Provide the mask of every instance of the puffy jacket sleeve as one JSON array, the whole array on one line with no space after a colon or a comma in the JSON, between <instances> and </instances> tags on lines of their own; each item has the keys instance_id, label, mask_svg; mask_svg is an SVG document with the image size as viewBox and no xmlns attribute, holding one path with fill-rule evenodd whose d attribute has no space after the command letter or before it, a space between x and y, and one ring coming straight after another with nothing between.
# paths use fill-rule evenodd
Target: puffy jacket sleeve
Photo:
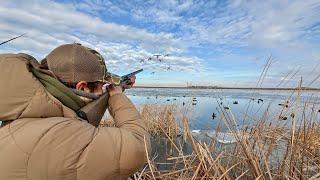
<instances>
[{"instance_id":1,"label":"puffy jacket sleeve","mask_svg":"<svg viewBox=\"0 0 320 180\"><path fill-rule=\"evenodd\" d=\"M88 146L80 157L78 173L78 179L125 179L141 168L146 161L146 152L145 147L150 148L150 141L146 126L142 120L140 114L130 100L123 94L117 94L109 98L109 111L114 119L116 127L101 127L96 129L95 135L92 141Z\"/></svg>"}]
</instances>

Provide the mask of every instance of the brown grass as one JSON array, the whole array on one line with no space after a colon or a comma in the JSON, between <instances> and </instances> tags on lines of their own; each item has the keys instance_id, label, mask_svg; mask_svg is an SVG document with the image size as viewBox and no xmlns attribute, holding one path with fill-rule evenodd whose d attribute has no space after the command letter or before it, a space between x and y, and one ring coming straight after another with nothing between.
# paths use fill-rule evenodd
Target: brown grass
<instances>
[{"instance_id":1,"label":"brown grass","mask_svg":"<svg viewBox=\"0 0 320 180\"><path fill-rule=\"evenodd\" d=\"M162 105L154 104L144 105L141 109L141 114L152 136L152 152L148 152L148 162L143 169L135 174L131 179L310 179L320 179L320 126L319 119L320 113L314 108L315 104L306 102L301 108L301 91L297 90L292 92L288 100L290 100L290 108L280 110L278 114L270 114L268 107L259 117L250 114L253 105L249 104L244 114L243 121L254 120L254 124L239 129L236 122L239 122L232 113L232 109L226 110L220 104L219 97L217 101L220 121L227 126L230 133L238 140L232 144L220 144L215 137L199 139L194 136L189 128L189 117L186 113L182 113L178 117L177 113L186 111L180 111L177 106L169 105ZM271 58L270 56L256 86L260 87L271 64ZM280 122L277 117L284 115L288 115L289 112L294 112L295 116L287 120L286 123ZM296 72L293 71L288 73L284 79L295 76ZM286 81L281 81L278 86L284 85ZM218 133L220 129L218 127L214 130ZM301 87L302 82L301 80L298 87Z\"/></svg>"},{"instance_id":2,"label":"brown grass","mask_svg":"<svg viewBox=\"0 0 320 180\"><path fill-rule=\"evenodd\" d=\"M134 179L303 179L320 177L318 173L320 169L319 149L320 145L320 126L316 121L317 114L310 116L295 127L290 127L262 123L266 120L261 120L251 127L240 129L234 128L233 124L235 121L231 112L221 108L220 111L221 118L228 127L230 131L238 141L230 145L221 145L213 138L209 138L200 141L196 139L189 129L189 120L186 116L182 116L182 119L176 119L177 107L170 105L150 105L144 105L141 109L141 114L146 123L152 138L152 147L153 151L149 152L148 163L143 169L132 177Z\"/></svg>"}]
</instances>

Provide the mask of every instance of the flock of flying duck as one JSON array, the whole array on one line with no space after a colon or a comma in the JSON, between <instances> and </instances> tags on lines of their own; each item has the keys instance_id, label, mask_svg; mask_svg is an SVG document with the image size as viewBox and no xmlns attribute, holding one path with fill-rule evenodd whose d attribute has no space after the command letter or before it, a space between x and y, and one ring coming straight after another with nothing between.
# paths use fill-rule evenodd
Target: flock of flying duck
<instances>
[{"instance_id":1,"label":"flock of flying duck","mask_svg":"<svg viewBox=\"0 0 320 180\"><path fill-rule=\"evenodd\" d=\"M155 59L160 62L162 62L164 57L168 57L170 55L168 54L163 54L165 55L159 54L154 54L154 55L145 59L140 59L140 62L143 63L147 61L153 61L151 60Z\"/></svg>"},{"instance_id":2,"label":"flock of flying duck","mask_svg":"<svg viewBox=\"0 0 320 180\"><path fill-rule=\"evenodd\" d=\"M144 58L140 59L140 63L144 63L153 61L153 60L161 62L163 62L165 57L169 57L171 55L169 54L154 54L150 57L148 57L144 59L142 59ZM171 70L171 67L169 66L165 68L167 71ZM154 70L152 73L151 71L151 74L155 74Z\"/></svg>"}]
</instances>

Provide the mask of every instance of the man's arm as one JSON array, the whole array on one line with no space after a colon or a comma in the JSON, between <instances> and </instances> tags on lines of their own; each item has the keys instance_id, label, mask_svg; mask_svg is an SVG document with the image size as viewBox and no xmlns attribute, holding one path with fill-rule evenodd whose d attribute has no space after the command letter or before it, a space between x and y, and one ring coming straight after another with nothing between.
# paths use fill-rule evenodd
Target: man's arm
<instances>
[{"instance_id":1,"label":"man's arm","mask_svg":"<svg viewBox=\"0 0 320 180\"><path fill-rule=\"evenodd\" d=\"M95 136L84 152L79 163L80 168L78 174L78 178L84 177L83 179L87 178L90 173L93 179L107 178L111 178L109 175L115 175L112 178L121 177L123 180L138 170L146 161L146 152L144 138L146 142L148 149L150 145L149 140L149 135L146 127L139 113L131 101L122 93L116 93L110 95L109 102L109 111L114 119L116 127L112 128L106 127L97 128Z\"/></svg>"},{"instance_id":2,"label":"man's arm","mask_svg":"<svg viewBox=\"0 0 320 180\"><path fill-rule=\"evenodd\" d=\"M147 131L147 128L140 115L140 114L132 103L125 95L121 93L111 97L109 100L109 111L113 118L115 123L115 127L119 128L122 140L121 148L120 163L120 169L123 175L128 174L131 168L138 168L146 162L146 158L145 139L147 145L148 151L150 148L149 135Z\"/></svg>"}]
</instances>

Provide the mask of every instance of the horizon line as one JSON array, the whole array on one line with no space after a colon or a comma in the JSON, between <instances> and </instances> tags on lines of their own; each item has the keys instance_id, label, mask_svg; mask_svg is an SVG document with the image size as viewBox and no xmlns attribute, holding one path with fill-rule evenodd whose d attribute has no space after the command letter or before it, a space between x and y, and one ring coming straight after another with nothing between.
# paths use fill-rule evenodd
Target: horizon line
<instances>
[{"instance_id":1,"label":"horizon line","mask_svg":"<svg viewBox=\"0 0 320 180\"><path fill-rule=\"evenodd\" d=\"M215 86L144 86L138 85L140 86L135 86L132 88L170 88L193 89L237 89L242 90L240 89L247 90L313 90L320 91L320 88L310 87L286 87L282 88L276 87L233 87Z\"/></svg>"}]
</instances>

